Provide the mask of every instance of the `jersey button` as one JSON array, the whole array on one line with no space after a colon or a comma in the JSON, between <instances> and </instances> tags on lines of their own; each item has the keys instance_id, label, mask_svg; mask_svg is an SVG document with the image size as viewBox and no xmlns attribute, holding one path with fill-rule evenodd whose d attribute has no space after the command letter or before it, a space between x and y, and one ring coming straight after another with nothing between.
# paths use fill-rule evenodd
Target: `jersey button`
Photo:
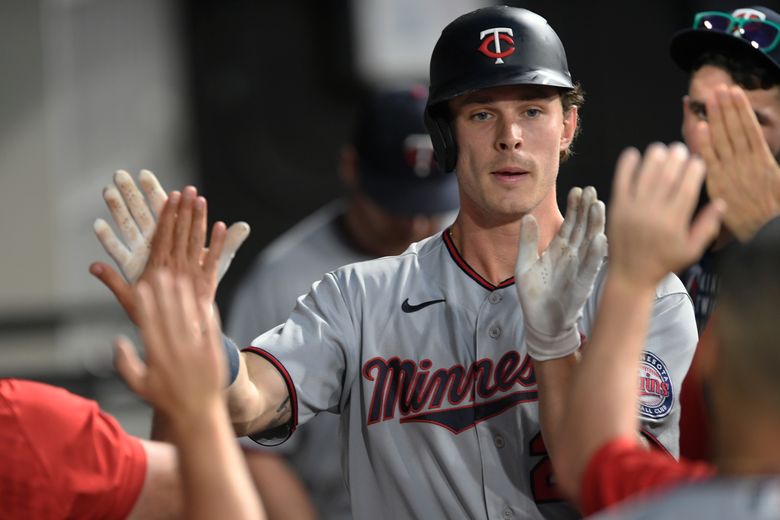
<instances>
[{"instance_id":1,"label":"jersey button","mask_svg":"<svg viewBox=\"0 0 780 520\"><path fill-rule=\"evenodd\" d=\"M498 325L491 327L488 331L489 336L494 339L498 338L501 334L501 329Z\"/></svg>"},{"instance_id":2,"label":"jersey button","mask_svg":"<svg viewBox=\"0 0 780 520\"><path fill-rule=\"evenodd\" d=\"M501 449L505 446L505 442L504 438L500 435L496 435L494 439L495 446L499 449Z\"/></svg>"},{"instance_id":3,"label":"jersey button","mask_svg":"<svg viewBox=\"0 0 780 520\"><path fill-rule=\"evenodd\" d=\"M503 298L499 292L491 292L488 298L488 301L492 304L496 304L502 301Z\"/></svg>"},{"instance_id":4,"label":"jersey button","mask_svg":"<svg viewBox=\"0 0 780 520\"><path fill-rule=\"evenodd\" d=\"M506 507L503 511L502 515L504 519L509 519L513 517L514 515L513 511L512 510L510 507Z\"/></svg>"}]
</instances>

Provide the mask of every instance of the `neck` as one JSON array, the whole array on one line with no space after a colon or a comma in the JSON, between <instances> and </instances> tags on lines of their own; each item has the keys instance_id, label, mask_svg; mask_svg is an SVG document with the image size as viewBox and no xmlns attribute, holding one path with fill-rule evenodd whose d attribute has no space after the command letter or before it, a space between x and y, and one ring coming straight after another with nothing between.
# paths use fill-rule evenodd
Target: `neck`
<instances>
[{"instance_id":1,"label":"neck","mask_svg":"<svg viewBox=\"0 0 780 520\"><path fill-rule=\"evenodd\" d=\"M522 216L504 220L482 218L462 209L450 230L453 242L463 259L484 278L495 285L513 276L519 243L520 223ZM540 205L531 212L539 223L539 253L545 250L559 229L564 219L553 198L553 204Z\"/></svg>"}]
</instances>

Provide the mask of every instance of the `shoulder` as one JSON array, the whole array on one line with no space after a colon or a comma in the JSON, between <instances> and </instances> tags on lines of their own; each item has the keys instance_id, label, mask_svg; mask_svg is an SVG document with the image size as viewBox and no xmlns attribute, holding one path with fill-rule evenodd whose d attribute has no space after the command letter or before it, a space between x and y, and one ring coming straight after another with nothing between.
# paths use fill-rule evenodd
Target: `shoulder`
<instances>
[{"instance_id":1,"label":"shoulder","mask_svg":"<svg viewBox=\"0 0 780 520\"><path fill-rule=\"evenodd\" d=\"M262 264L275 264L294 259L308 250L314 250L325 247L332 248L338 246L345 247L337 233L337 220L344 210L344 205L342 201L334 201L311 214L272 241L258 256L257 263Z\"/></svg>"},{"instance_id":2,"label":"shoulder","mask_svg":"<svg viewBox=\"0 0 780 520\"><path fill-rule=\"evenodd\" d=\"M728 518L777 519L777 508L780 503L780 480L776 477L743 477L741 478L716 478L677 487L667 493L645 499L632 502L596 518L644 519L689 517L694 516L698 518Z\"/></svg>"},{"instance_id":3,"label":"shoulder","mask_svg":"<svg viewBox=\"0 0 780 520\"><path fill-rule=\"evenodd\" d=\"M690 303L690 298L686 289L679 277L673 273L669 273L656 287L656 298L661 298L669 296L676 296L688 300Z\"/></svg>"},{"instance_id":4,"label":"shoulder","mask_svg":"<svg viewBox=\"0 0 780 520\"><path fill-rule=\"evenodd\" d=\"M361 285L367 284L380 286L392 281L398 282L414 278L434 268L441 262L440 256L444 250L443 242L438 234L412 244L400 255L390 256L349 264L337 269L330 274L341 283L348 285L356 284Z\"/></svg>"},{"instance_id":5,"label":"shoulder","mask_svg":"<svg viewBox=\"0 0 780 520\"><path fill-rule=\"evenodd\" d=\"M673 273L668 273L656 287L655 294L655 299L658 300L668 298L672 302L691 302L690 297L679 277ZM599 300L608 273L609 267L608 257L605 260L595 282L595 287L594 294Z\"/></svg>"},{"instance_id":6,"label":"shoulder","mask_svg":"<svg viewBox=\"0 0 780 520\"><path fill-rule=\"evenodd\" d=\"M339 266L366 259L366 255L354 249L344 238L339 228L338 219L342 212L343 204L338 200L320 209L277 238L260 253L253 262L242 283L245 292L257 294L259 288L276 287L282 288L291 284L296 285L295 296L325 273ZM301 282L307 282L302 287Z\"/></svg>"}]
</instances>

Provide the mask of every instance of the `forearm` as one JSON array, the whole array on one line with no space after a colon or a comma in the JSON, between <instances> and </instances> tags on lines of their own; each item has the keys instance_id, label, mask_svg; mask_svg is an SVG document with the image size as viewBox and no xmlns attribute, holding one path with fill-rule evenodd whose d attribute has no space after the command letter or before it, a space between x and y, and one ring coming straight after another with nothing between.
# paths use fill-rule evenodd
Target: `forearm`
<instances>
[{"instance_id":1,"label":"forearm","mask_svg":"<svg viewBox=\"0 0 780 520\"><path fill-rule=\"evenodd\" d=\"M302 481L284 457L272 452L253 450L246 450L244 454L251 474L269 520L284 520L292 518L298 520L313 520L317 518L316 510Z\"/></svg>"},{"instance_id":2,"label":"forearm","mask_svg":"<svg viewBox=\"0 0 780 520\"><path fill-rule=\"evenodd\" d=\"M236 434L245 435L271 429L284 424L290 420L291 416L289 392L281 375L270 363L256 354L241 352L238 374L234 382L227 388L227 409Z\"/></svg>"},{"instance_id":3,"label":"forearm","mask_svg":"<svg viewBox=\"0 0 780 520\"><path fill-rule=\"evenodd\" d=\"M566 408L570 393L573 375L579 359L579 354L575 353L562 358L545 361L534 361L534 368L536 376L539 396L539 409L541 428L546 448L554 466L557 466L558 447L563 421L566 415Z\"/></svg>"},{"instance_id":4,"label":"forearm","mask_svg":"<svg viewBox=\"0 0 780 520\"><path fill-rule=\"evenodd\" d=\"M606 282L598 314L590 340L584 350L582 360L573 378L569 402L558 442L559 451L558 478L566 493L576 499L579 492L581 476L588 462L602 444L618 436L635 434L639 427L636 408L637 396L637 376L641 354L650 319L655 287L633 283L611 272Z\"/></svg>"},{"instance_id":5,"label":"forearm","mask_svg":"<svg viewBox=\"0 0 780 520\"><path fill-rule=\"evenodd\" d=\"M221 403L214 403L197 416L189 419L180 427L174 428L177 448L179 453L185 497L185 518L200 519L226 518L237 519L253 519L264 518L260 502L254 487L245 461L231 430L227 415Z\"/></svg>"}]
</instances>

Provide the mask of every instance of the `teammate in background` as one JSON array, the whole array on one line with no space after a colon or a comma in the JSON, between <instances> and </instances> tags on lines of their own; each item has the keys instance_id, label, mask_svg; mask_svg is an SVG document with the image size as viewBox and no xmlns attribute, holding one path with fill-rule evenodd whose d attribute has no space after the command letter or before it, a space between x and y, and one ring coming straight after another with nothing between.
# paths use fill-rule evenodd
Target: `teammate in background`
<instances>
[{"instance_id":1,"label":"teammate in background","mask_svg":"<svg viewBox=\"0 0 780 520\"><path fill-rule=\"evenodd\" d=\"M294 307L297 297L304 294L328 272L342 266L379 257L400 254L411 243L427 237L450 224L459 205L455 175L442 173L435 164L432 145L422 120L428 92L421 85L404 89L374 89L367 93L359 104L352 143L342 150L340 169L341 177L349 192L347 199L332 203L308 217L277 239L262 252L242 282L231 305L226 331L239 345L248 345L259 333L285 321ZM301 478L322 518L335 520L351 518L349 500L341 468L338 415L325 413L316 417L287 442L267 453L282 455ZM277 479L269 479L268 488L263 494L269 512L286 507L289 515L289 485ZM285 460L274 456L253 456L248 459L256 474L278 475Z\"/></svg>"},{"instance_id":2,"label":"teammate in background","mask_svg":"<svg viewBox=\"0 0 780 520\"><path fill-rule=\"evenodd\" d=\"M730 13L709 11L696 14L692 27L676 34L670 43L671 56L682 69L691 74L688 93L683 100L683 136L692 153L703 156L707 166L706 189L702 189L701 206L711 198L723 198L728 207L720 234L700 259L686 269L681 277L692 298L702 339L698 351L705 355L711 333L705 326L717 302L720 258L740 241L748 240L762 224L780 212L780 65L780 14L764 7L740 8ZM697 355L681 392L682 413L680 425L680 450L685 457L701 460L712 460L704 390L699 372Z\"/></svg>"},{"instance_id":3,"label":"teammate in background","mask_svg":"<svg viewBox=\"0 0 780 520\"><path fill-rule=\"evenodd\" d=\"M150 402L170 419L176 439L173 445L128 436L114 418L100 411L96 403L42 383L10 379L0 380L0 498L3 518L20 520L66 518L122 519L210 519L222 517L251 520L265 518L246 466L234 438L223 395L227 370L215 319L208 317L210 301L196 302L191 280L184 278L175 281L163 271L148 285L138 284L140 326L147 353L147 364L140 362L126 339L117 340L117 370L137 394Z\"/></svg>"},{"instance_id":4,"label":"teammate in background","mask_svg":"<svg viewBox=\"0 0 780 520\"><path fill-rule=\"evenodd\" d=\"M702 191L702 206L711 198L721 198L728 203L724 226L713 244L698 261L686 270L682 278L693 299L697 322L701 332L717 302L718 284L718 261L721 255L735 240L746 241L768 220L780 211L780 65L780 14L765 7L738 8L731 13L705 11L694 16L693 28L678 32L671 41L670 51L673 59L681 69L691 74L687 94L683 99L683 136L692 153L701 155L707 163L706 190ZM742 87L758 121L758 126L737 114L726 90L717 91L721 85ZM702 122L707 122L710 116L725 118L723 132L711 134ZM750 140L757 132L761 140Z\"/></svg>"},{"instance_id":5,"label":"teammate in background","mask_svg":"<svg viewBox=\"0 0 780 520\"><path fill-rule=\"evenodd\" d=\"M561 158L566 156L577 132L581 90L572 82L561 41L543 18L522 8L490 7L464 15L445 28L433 52L426 120L442 170L457 172L461 211L448 231L413 244L403 255L354 264L329 272L295 307L288 320L255 339L240 357L237 377L227 392L233 426L260 441L283 439L318 412L334 411L342 414L344 458L353 512L357 517L418 518L577 517L577 512L559 499L539 431L536 379L528 352L552 344L557 355L578 351L582 335L589 335L605 272L604 208L591 188L570 192L565 220L557 206L555 184ZM646 355L671 383L642 409L642 430L651 440L675 453L677 441L677 389L689 364L696 339L695 321L689 299L678 279L670 274L655 288L652 323L645 342ZM160 218L157 240L142 278L152 276L159 265L191 264L201 253L172 245L191 241L188 218L195 195L189 187L178 211ZM516 259L520 264L518 289L532 292L544 286L551 266L566 266L557 300L526 298L521 314L514 283ZM132 318L138 314L130 297L131 287L119 278L105 280ZM213 297L217 282L189 269L199 294ZM535 245L518 259L521 218L526 242ZM523 315L535 315L536 329L523 328Z\"/></svg>"},{"instance_id":6,"label":"teammate in background","mask_svg":"<svg viewBox=\"0 0 780 520\"><path fill-rule=\"evenodd\" d=\"M725 206L720 199L707 207L690 224L705 166L697 159L688 162L686 150L680 144L667 150L659 146L650 147L640 167L638 152L629 150L618 163L608 229L610 244L610 269L594 331L573 378L554 462L561 486L578 502L586 515L627 499L679 486L647 504L621 507L606 517L625 518L777 518L780 513L780 452L776 443L780 430L780 378L780 349L774 325L780 308L780 277L776 269L780 258L780 219L774 217L746 242L731 249L723 263L718 320L714 324L715 338L702 366L711 391L714 421L715 465L672 459L647 450L637 441L635 409L643 391L630 375L638 368L657 282L668 272L691 262L718 232L718 221Z\"/></svg>"}]
</instances>

